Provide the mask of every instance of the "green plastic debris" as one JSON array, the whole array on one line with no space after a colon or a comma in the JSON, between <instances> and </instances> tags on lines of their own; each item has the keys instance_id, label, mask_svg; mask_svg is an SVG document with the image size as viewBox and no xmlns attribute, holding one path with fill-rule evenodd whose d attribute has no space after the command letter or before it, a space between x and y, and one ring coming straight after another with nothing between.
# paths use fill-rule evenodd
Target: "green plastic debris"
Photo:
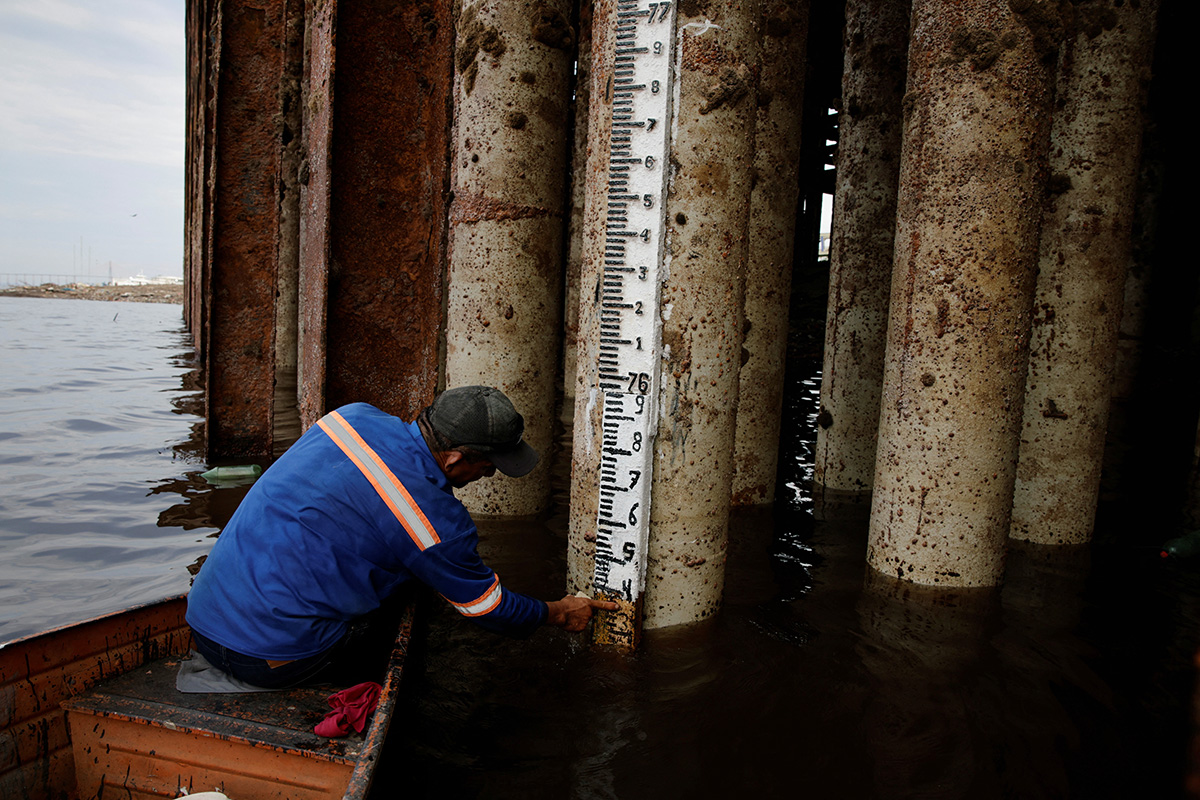
<instances>
[{"instance_id":1,"label":"green plastic debris","mask_svg":"<svg viewBox=\"0 0 1200 800\"><path fill-rule=\"evenodd\" d=\"M264 472L261 466L254 464L249 465L219 466L208 470L199 476L211 484L240 484L251 483Z\"/></svg>"}]
</instances>

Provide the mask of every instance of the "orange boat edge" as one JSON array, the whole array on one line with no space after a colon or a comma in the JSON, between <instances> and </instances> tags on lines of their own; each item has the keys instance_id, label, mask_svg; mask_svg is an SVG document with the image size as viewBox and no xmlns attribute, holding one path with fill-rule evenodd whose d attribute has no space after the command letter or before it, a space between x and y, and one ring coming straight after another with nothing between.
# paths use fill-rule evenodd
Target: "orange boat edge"
<instances>
[{"instance_id":1,"label":"orange boat edge","mask_svg":"<svg viewBox=\"0 0 1200 800\"><path fill-rule=\"evenodd\" d=\"M223 694L184 694L174 689L178 664L190 651L191 635L184 619L186 600L182 595L0 645L0 797L27 800L84 800L109 794L133 799L176 798L193 792L220 791L233 800L344 798L366 798L395 707L413 626L413 605L404 607L376 711L365 732L338 739L319 738L312 730L329 709L326 699L334 688L309 687L282 692Z\"/></svg>"}]
</instances>

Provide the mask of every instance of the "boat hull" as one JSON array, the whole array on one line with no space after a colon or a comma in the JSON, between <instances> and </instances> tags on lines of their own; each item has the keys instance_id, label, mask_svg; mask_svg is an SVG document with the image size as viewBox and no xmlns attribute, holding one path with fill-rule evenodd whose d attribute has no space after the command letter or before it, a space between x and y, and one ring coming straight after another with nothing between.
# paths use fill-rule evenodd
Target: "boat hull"
<instances>
[{"instance_id":1,"label":"boat hull","mask_svg":"<svg viewBox=\"0 0 1200 800\"><path fill-rule=\"evenodd\" d=\"M303 688L285 691L226 694L183 694L173 685L180 660L190 651L190 631L184 622L185 598L179 597L11 643L0 650L0 797L27 800L70 800L114 795L131 798L178 798L181 794L217 790L235 798L358 799L367 796L397 698L413 622L412 605L402 607L377 709L366 731L341 739L319 738L312 729L329 709L325 698L339 687Z\"/></svg>"},{"instance_id":2,"label":"boat hull","mask_svg":"<svg viewBox=\"0 0 1200 800\"><path fill-rule=\"evenodd\" d=\"M65 716L61 703L86 691L105 680L163 657L187 654L192 637L184 619L187 601L181 596L4 644L0 649L0 797L27 800L57 800L76 797L75 765Z\"/></svg>"}]
</instances>

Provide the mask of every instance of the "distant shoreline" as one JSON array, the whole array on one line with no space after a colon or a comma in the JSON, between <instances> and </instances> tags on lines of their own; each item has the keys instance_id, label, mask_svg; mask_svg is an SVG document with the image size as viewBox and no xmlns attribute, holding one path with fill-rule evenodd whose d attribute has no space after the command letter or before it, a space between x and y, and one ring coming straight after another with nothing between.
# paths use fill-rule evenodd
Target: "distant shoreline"
<instances>
[{"instance_id":1,"label":"distant shoreline","mask_svg":"<svg viewBox=\"0 0 1200 800\"><path fill-rule=\"evenodd\" d=\"M0 288L0 296L75 299L153 303L182 304L184 297L184 287L180 285L160 284L133 286L104 286L85 284L43 284L36 286L15 286Z\"/></svg>"}]
</instances>

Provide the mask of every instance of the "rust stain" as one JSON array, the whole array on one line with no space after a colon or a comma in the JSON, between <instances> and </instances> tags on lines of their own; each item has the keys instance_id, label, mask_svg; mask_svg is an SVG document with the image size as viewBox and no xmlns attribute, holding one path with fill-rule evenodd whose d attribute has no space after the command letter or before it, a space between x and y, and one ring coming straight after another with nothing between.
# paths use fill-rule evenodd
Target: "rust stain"
<instances>
[{"instance_id":1,"label":"rust stain","mask_svg":"<svg viewBox=\"0 0 1200 800\"><path fill-rule=\"evenodd\" d=\"M610 600L617 603L619 607L616 611L597 611L593 625L593 641L597 644L625 650L636 650L640 643L642 624L644 592L633 603L617 593L602 590L596 592L596 599Z\"/></svg>"},{"instance_id":2,"label":"rust stain","mask_svg":"<svg viewBox=\"0 0 1200 800\"><path fill-rule=\"evenodd\" d=\"M716 81L704 90L704 100L699 109L700 114L705 115L725 105L734 105L748 93L753 76L750 69L743 63L736 66L724 66L721 70Z\"/></svg>"},{"instance_id":3,"label":"rust stain","mask_svg":"<svg viewBox=\"0 0 1200 800\"><path fill-rule=\"evenodd\" d=\"M464 223L472 223L486 220L490 221L543 218L560 218L564 215L561 210L553 210L495 199L476 194L468 194L460 192L456 195L450 211L450 222L452 226Z\"/></svg>"},{"instance_id":4,"label":"rust stain","mask_svg":"<svg viewBox=\"0 0 1200 800\"><path fill-rule=\"evenodd\" d=\"M544 3L539 3L530 11L531 36L533 40L552 48L572 53L576 40L575 32L571 27L569 22L562 12Z\"/></svg>"},{"instance_id":5,"label":"rust stain","mask_svg":"<svg viewBox=\"0 0 1200 800\"><path fill-rule=\"evenodd\" d=\"M472 6L465 10L459 22L459 37L455 54L455 65L461 75L464 92L469 95L473 90L478 70L477 56L481 52L487 53L495 59L500 59L507 50L507 46L497 27L484 25L478 18L478 10Z\"/></svg>"}]
</instances>

